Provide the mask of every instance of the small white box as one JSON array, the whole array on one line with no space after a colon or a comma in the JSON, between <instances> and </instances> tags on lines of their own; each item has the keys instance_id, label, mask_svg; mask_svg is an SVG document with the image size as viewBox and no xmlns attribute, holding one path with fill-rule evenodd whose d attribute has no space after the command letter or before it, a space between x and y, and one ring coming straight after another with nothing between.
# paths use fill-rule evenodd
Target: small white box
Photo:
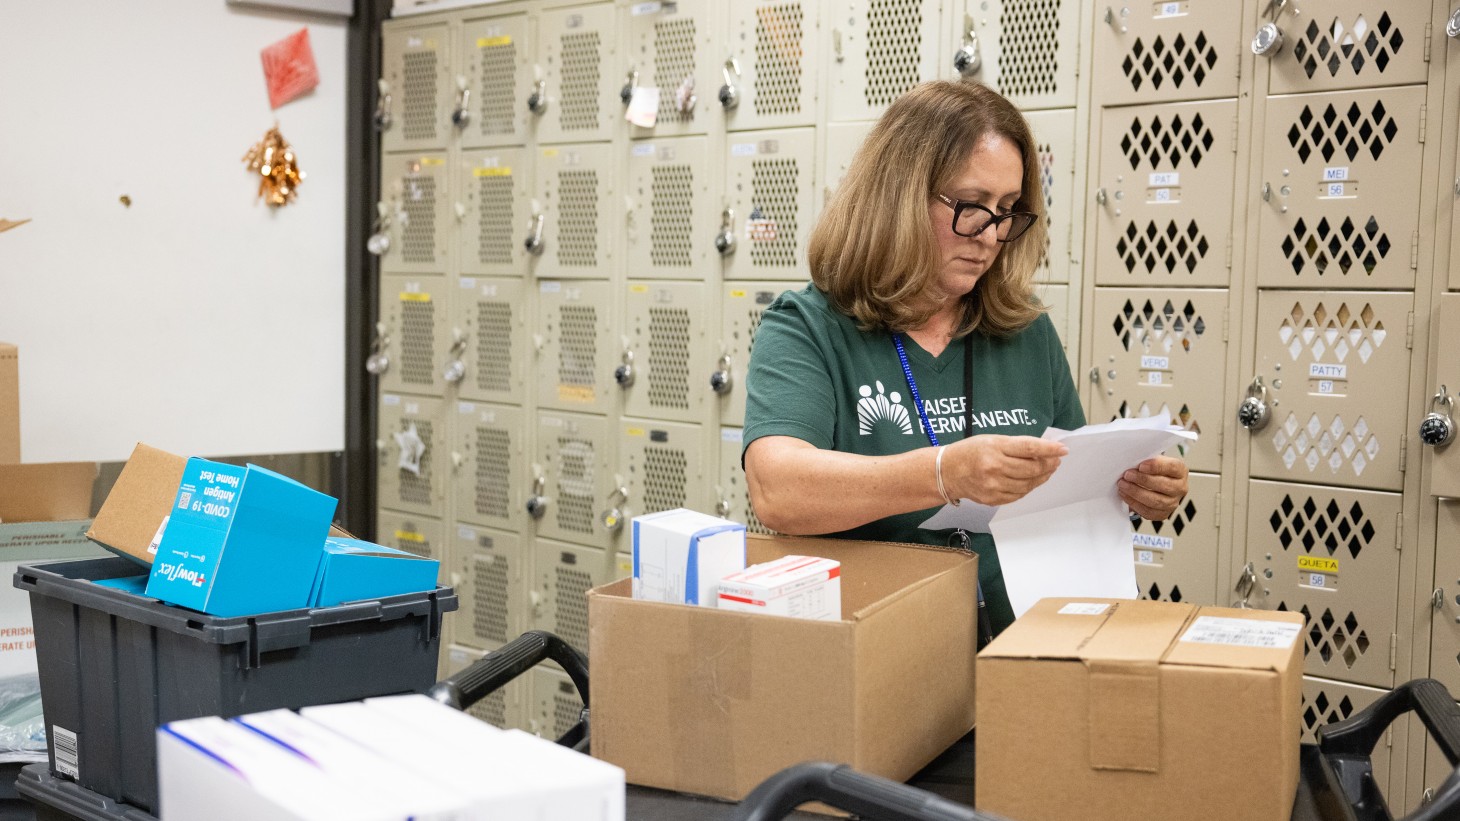
<instances>
[{"instance_id":1,"label":"small white box","mask_svg":"<svg viewBox=\"0 0 1460 821\"><path fill-rule=\"evenodd\" d=\"M830 559L791 555L773 561L752 566L724 577L718 586L718 605L721 609L761 613L807 619L836 621L841 619L840 579L841 563Z\"/></svg>"},{"instance_id":2,"label":"small white box","mask_svg":"<svg viewBox=\"0 0 1460 821\"><path fill-rule=\"evenodd\" d=\"M633 518L632 575L632 596L638 599L716 607L717 585L724 576L746 568L745 525L724 519L681 508Z\"/></svg>"}]
</instances>

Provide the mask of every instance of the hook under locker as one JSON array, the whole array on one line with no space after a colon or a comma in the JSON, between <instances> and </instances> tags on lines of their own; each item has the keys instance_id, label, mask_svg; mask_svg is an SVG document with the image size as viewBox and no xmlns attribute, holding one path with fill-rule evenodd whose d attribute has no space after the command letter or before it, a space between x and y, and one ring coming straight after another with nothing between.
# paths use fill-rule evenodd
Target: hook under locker
<instances>
[{"instance_id":1,"label":"hook under locker","mask_svg":"<svg viewBox=\"0 0 1460 821\"><path fill-rule=\"evenodd\" d=\"M1093 303L1092 367L1085 378L1088 384L1088 418L1093 422L1151 416L1167 410L1174 423L1199 434L1199 440L1175 445L1170 453L1185 459L1191 470L1218 474L1222 469L1222 423L1231 406L1218 375L1226 372L1229 345L1223 329L1229 295L1227 289L1096 288Z\"/></svg>"},{"instance_id":2,"label":"hook under locker","mask_svg":"<svg viewBox=\"0 0 1460 821\"><path fill-rule=\"evenodd\" d=\"M440 520L445 511L444 484L449 469L443 461L447 424L442 400L390 393L383 393L380 399L377 448L377 481L379 506L392 510L426 515Z\"/></svg>"}]
</instances>

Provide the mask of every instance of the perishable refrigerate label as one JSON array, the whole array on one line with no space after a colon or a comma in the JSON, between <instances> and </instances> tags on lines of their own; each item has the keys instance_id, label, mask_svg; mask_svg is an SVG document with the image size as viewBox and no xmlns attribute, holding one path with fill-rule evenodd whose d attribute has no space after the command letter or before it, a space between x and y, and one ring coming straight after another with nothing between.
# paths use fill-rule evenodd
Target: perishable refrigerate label
<instances>
[{"instance_id":1,"label":"perishable refrigerate label","mask_svg":"<svg viewBox=\"0 0 1460 821\"><path fill-rule=\"evenodd\" d=\"M1185 642L1266 648L1284 649L1292 646L1302 628L1301 624L1296 623L1203 616L1196 619L1180 640Z\"/></svg>"}]
</instances>

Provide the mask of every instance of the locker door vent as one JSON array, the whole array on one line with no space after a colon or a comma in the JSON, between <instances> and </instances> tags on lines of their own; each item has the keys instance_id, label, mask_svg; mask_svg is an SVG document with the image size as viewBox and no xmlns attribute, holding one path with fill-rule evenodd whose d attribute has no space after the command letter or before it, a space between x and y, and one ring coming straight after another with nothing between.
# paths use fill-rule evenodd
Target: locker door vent
<instances>
[{"instance_id":1,"label":"locker door vent","mask_svg":"<svg viewBox=\"0 0 1460 821\"><path fill-rule=\"evenodd\" d=\"M431 264L436 263L436 209L437 189L435 176L427 174L411 173L405 180L406 193L402 205L405 215L403 222L401 258L404 263Z\"/></svg>"},{"instance_id":2,"label":"locker door vent","mask_svg":"<svg viewBox=\"0 0 1460 821\"><path fill-rule=\"evenodd\" d=\"M687 267L692 264L693 212L693 169L689 164L653 166L651 182L651 212L650 255L654 266L678 266Z\"/></svg>"},{"instance_id":3,"label":"locker door vent","mask_svg":"<svg viewBox=\"0 0 1460 821\"><path fill-rule=\"evenodd\" d=\"M561 39L562 75L562 97L559 109L560 128L566 132L598 129L599 124L600 104L599 94L600 76L600 39L597 31L563 35Z\"/></svg>"},{"instance_id":4,"label":"locker door vent","mask_svg":"<svg viewBox=\"0 0 1460 821\"><path fill-rule=\"evenodd\" d=\"M753 94L754 111L759 115L778 114L792 114L800 112L802 89L803 25L804 12L799 2L759 7L756 11Z\"/></svg>"},{"instance_id":5,"label":"locker door vent","mask_svg":"<svg viewBox=\"0 0 1460 821\"><path fill-rule=\"evenodd\" d=\"M1357 274L1360 267L1365 275L1372 275L1380 260L1386 257L1392 245L1387 235L1380 230L1376 217L1371 215L1360 230L1350 217L1345 217L1341 225L1333 226L1325 216L1315 225L1310 226L1300 217L1296 222L1293 230L1284 240L1281 247L1293 268L1295 275L1301 275L1310 261L1320 277L1326 273L1332 264L1338 274L1347 275L1352 271Z\"/></svg>"},{"instance_id":6,"label":"locker door vent","mask_svg":"<svg viewBox=\"0 0 1460 821\"><path fill-rule=\"evenodd\" d=\"M1185 119L1178 113L1165 122L1160 115L1154 116L1144 125L1140 117L1134 118L1131 126L1121 140L1120 146L1134 170L1138 170L1143 160L1153 169L1164 168L1179 169L1183 160L1189 160L1193 167L1199 167L1205 153L1209 151L1215 140L1214 134L1198 112Z\"/></svg>"},{"instance_id":7,"label":"locker door vent","mask_svg":"<svg viewBox=\"0 0 1460 821\"><path fill-rule=\"evenodd\" d=\"M1161 588L1158 584L1153 583L1149 589L1142 591L1140 598L1144 600L1159 601L1166 601L1176 603L1182 602L1183 597L1179 589L1179 585L1174 584L1167 590L1163 592Z\"/></svg>"},{"instance_id":8,"label":"locker door vent","mask_svg":"<svg viewBox=\"0 0 1460 821\"><path fill-rule=\"evenodd\" d=\"M1270 517L1269 523L1285 551L1301 547L1304 553L1325 552L1330 557L1345 547L1352 558L1356 558L1364 548L1372 543L1376 531L1357 501L1345 512L1333 498L1322 509L1310 496L1301 506L1294 503L1292 496L1287 495Z\"/></svg>"},{"instance_id":9,"label":"locker door vent","mask_svg":"<svg viewBox=\"0 0 1460 821\"><path fill-rule=\"evenodd\" d=\"M1196 420L1188 405L1183 404L1178 412L1172 413L1168 405L1164 403L1158 408L1153 409L1148 403L1142 402L1138 408L1123 400L1120 407L1111 420L1126 418L1145 418L1165 412L1171 415L1173 423L1178 424L1185 429L1200 434L1201 430L1200 425ZM1176 446L1180 455L1186 457L1190 454L1191 443L1183 441Z\"/></svg>"},{"instance_id":10,"label":"locker door vent","mask_svg":"<svg viewBox=\"0 0 1460 821\"><path fill-rule=\"evenodd\" d=\"M487 723L500 728L506 728L506 694L504 689L499 689L476 702L468 711L469 714Z\"/></svg>"},{"instance_id":11,"label":"locker door vent","mask_svg":"<svg viewBox=\"0 0 1460 821\"><path fill-rule=\"evenodd\" d=\"M1051 94L1057 92L1060 0L1005 0L1000 16L998 86L1004 95Z\"/></svg>"},{"instance_id":12,"label":"locker door vent","mask_svg":"<svg viewBox=\"0 0 1460 821\"><path fill-rule=\"evenodd\" d=\"M558 454L561 464L557 486L555 521L559 528L584 535L592 535L594 518L593 501L595 481L595 452L591 441L568 437L559 437L557 441Z\"/></svg>"},{"instance_id":13,"label":"locker door vent","mask_svg":"<svg viewBox=\"0 0 1460 821\"><path fill-rule=\"evenodd\" d=\"M652 513L686 506L687 461L683 450L648 446L644 448L644 513Z\"/></svg>"},{"instance_id":14,"label":"locker door vent","mask_svg":"<svg viewBox=\"0 0 1460 821\"><path fill-rule=\"evenodd\" d=\"M1149 85L1150 91L1159 90L1168 80L1172 87L1180 89L1189 80L1192 88L1200 88L1212 72L1217 62L1217 51L1201 31L1189 41L1182 32L1169 41L1158 35L1148 44L1138 37L1122 63L1122 68L1134 91L1140 91L1143 85Z\"/></svg>"},{"instance_id":15,"label":"locker door vent","mask_svg":"<svg viewBox=\"0 0 1460 821\"><path fill-rule=\"evenodd\" d=\"M477 302L477 318L476 385L479 390L506 392L511 388L510 373L514 354L511 327L511 304L504 301L484 301Z\"/></svg>"},{"instance_id":16,"label":"locker door vent","mask_svg":"<svg viewBox=\"0 0 1460 821\"><path fill-rule=\"evenodd\" d=\"M1055 176L1054 172L1055 160L1052 146L1047 143L1038 143L1037 149L1039 160L1041 181L1046 207L1046 225L1047 229L1053 224L1052 216L1054 203L1053 193L1055 185ZM1044 251L1041 256L1040 267L1045 273L1049 273L1051 269L1050 253L1052 241L1050 232L1047 230L1044 245Z\"/></svg>"},{"instance_id":17,"label":"locker door vent","mask_svg":"<svg viewBox=\"0 0 1460 821\"><path fill-rule=\"evenodd\" d=\"M502 429L477 426L476 431L476 457L474 510L480 515L505 518L509 515L508 504L508 483L511 475L510 434Z\"/></svg>"},{"instance_id":18,"label":"locker door vent","mask_svg":"<svg viewBox=\"0 0 1460 821\"><path fill-rule=\"evenodd\" d=\"M404 432L412 426L416 428L417 434L426 445L426 449L419 462L420 476L403 469L397 469L399 481L399 500L403 503L427 506L432 504L431 486L433 451L433 422L419 419L401 419L400 430Z\"/></svg>"},{"instance_id":19,"label":"locker door vent","mask_svg":"<svg viewBox=\"0 0 1460 821\"><path fill-rule=\"evenodd\" d=\"M559 263L565 266L596 266L598 259L598 207L599 201L598 178L596 170L564 170L559 172L559 193L560 223L557 257Z\"/></svg>"},{"instance_id":20,"label":"locker door vent","mask_svg":"<svg viewBox=\"0 0 1460 821\"><path fill-rule=\"evenodd\" d=\"M1331 608L1325 608L1321 617L1316 618L1305 604L1301 609L1308 629L1305 645L1305 658L1312 653L1316 653L1326 666L1337 657L1349 669L1353 668L1371 646L1365 630L1360 628L1355 614L1351 612L1340 622Z\"/></svg>"},{"instance_id":21,"label":"locker door vent","mask_svg":"<svg viewBox=\"0 0 1460 821\"><path fill-rule=\"evenodd\" d=\"M1143 229L1134 221L1128 223L1127 228L1115 245L1129 273L1134 273L1139 266L1149 275L1161 270L1173 275L1181 268L1191 275L1211 247L1193 219L1183 229L1174 221L1169 221L1164 228L1154 221L1148 222Z\"/></svg>"},{"instance_id":22,"label":"locker door vent","mask_svg":"<svg viewBox=\"0 0 1460 821\"><path fill-rule=\"evenodd\" d=\"M1337 702L1332 701L1325 692L1320 691L1310 702L1307 693L1303 694L1301 705L1303 727L1299 729L1302 741L1311 743L1316 740L1315 732L1319 727L1349 718L1356 710L1355 706L1347 695L1342 696Z\"/></svg>"},{"instance_id":23,"label":"locker door vent","mask_svg":"<svg viewBox=\"0 0 1460 821\"><path fill-rule=\"evenodd\" d=\"M435 302L410 300L401 302L401 378L404 383L425 386L433 385L435 377Z\"/></svg>"},{"instance_id":24,"label":"locker door vent","mask_svg":"<svg viewBox=\"0 0 1460 821\"><path fill-rule=\"evenodd\" d=\"M649 309L648 399L651 407L689 410L690 374L690 313L688 309L655 307Z\"/></svg>"},{"instance_id":25,"label":"locker door vent","mask_svg":"<svg viewBox=\"0 0 1460 821\"><path fill-rule=\"evenodd\" d=\"M1148 299L1139 311L1128 299L1114 321L1114 331L1126 351L1139 350L1147 352L1157 349L1168 355L1177 347L1189 352L1205 333L1206 327L1204 320L1189 300L1178 313L1173 302L1167 300L1159 311Z\"/></svg>"},{"instance_id":26,"label":"locker door vent","mask_svg":"<svg viewBox=\"0 0 1460 821\"><path fill-rule=\"evenodd\" d=\"M596 387L597 355L597 319L595 306L570 304L561 306L561 337L559 347L558 377L560 385L592 388Z\"/></svg>"},{"instance_id":27,"label":"locker door vent","mask_svg":"<svg viewBox=\"0 0 1460 821\"><path fill-rule=\"evenodd\" d=\"M1388 144L1392 143L1398 132L1398 126L1380 99L1366 112L1354 101L1341 113L1333 104L1326 105L1319 114L1312 106L1304 105L1297 123L1292 124L1286 136L1302 162L1306 163L1315 152L1321 155L1325 162L1331 162L1335 156L1341 155L1351 162L1357 158L1361 150L1367 149L1373 159L1377 161Z\"/></svg>"},{"instance_id":28,"label":"locker door vent","mask_svg":"<svg viewBox=\"0 0 1460 821\"><path fill-rule=\"evenodd\" d=\"M1150 532L1159 535L1165 527L1169 526L1173 531L1173 535L1178 536L1194 521L1198 510L1193 502L1189 497L1173 514L1167 521L1156 521L1140 519L1135 528L1137 532ZM1175 602L1180 599L1170 599Z\"/></svg>"},{"instance_id":29,"label":"locker door vent","mask_svg":"<svg viewBox=\"0 0 1460 821\"><path fill-rule=\"evenodd\" d=\"M574 727L580 719L582 710L582 704L572 684L568 682L565 693L561 687L553 696L553 733L554 737L560 737Z\"/></svg>"},{"instance_id":30,"label":"locker door vent","mask_svg":"<svg viewBox=\"0 0 1460 821\"><path fill-rule=\"evenodd\" d=\"M412 140L428 140L437 136L437 107L438 103L437 86L437 53L433 50L407 51L403 56L403 72L404 76L402 132L405 138Z\"/></svg>"},{"instance_id":31,"label":"locker door vent","mask_svg":"<svg viewBox=\"0 0 1460 821\"><path fill-rule=\"evenodd\" d=\"M1306 423L1301 423L1296 414L1290 413L1271 440L1276 452L1280 454L1286 467L1291 470L1300 460L1312 473L1321 465L1327 465L1331 473L1337 474L1346 463L1352 468L1355 476L1361 476L1367 466L1373 462L1380 450L1379 440L1363 416L1359 416L1351 429L1340 415L1335 415L1326 426L1317 414L1311 414Z\"/></svg>"},{"instance_id":32,"label":"locker door vent","mask_svg":"<svg viewBox=\"0 0 1460 821\"><path fill-rule=\"evenodd\" d=\"M764 315L764 307L759 308L748 311L748 324L746 353L747 361L752 352L756 333Z\"/></svg>"},{"instance_id":33,"label":"locker door vent","mask_svg":"<svg viewBox=\"0 0 1460 821\"><path fill-rule=\"evenodd\" d=\"M1372 28L1362 13L1348 28L1340 18L1335 17L1330 26L1322 29L1315 20L1311 20L1294 45L1293 54L1307 77L1311 79L1321 69L1326 69L1330 77L1335 77L1346 67L1350 67L1355 76L1362 75L1365 68L1371 65L1382 73L1404 43L1404 38L1387 13L1383 13Z\"/></svg>"},{"instance_id":34,"label":"locker door vent","mask_svg":"<svg viewBox=\"0 0 1460 821\"><path fill-rule=\"evenodd\" d=\"M677 91L682 88L692 90L695 74L695 49L696 27L693 17L656 22L654 30L654 83L661 91L657 116L659 120L670 123L683 123L693 120L693 109L687 112L680 111Z\"/></svg>"},{"instance_id":35,"label":"locker door vent","mask_svg":"<svg viewBox=\"0 0 1460 821\"><path fill-rule=\"evenodd\" d=\"M505 557L496 555L477 556L473 563L473 633L477 638L491 642L505 642L514 637L508 635L508 618L509 562Z\"/></svg>"},{"instance_id":36,"label":"locker door vent","mask_svg":"<svg viewBox=\"0 0 1460 821\"><path fill-rule=\"evenodd\" d=\"M479 96L479 133L483 136L512 134L514 130L515 99L517 88L517 55L515 41L480 47L479 51L481 64L481 75L475 91Z\"/></svg>"},{"instance_id":37,"label":"locker door vent","mask_svg":"<svg viewBox=\"0 0 1460 821\"><path fill-rule=\"evenodd\" d=\"M485 176L477 178L478 220L478 261L483 264L510 264L513 260L513 185L511 176Z\"/></svg>"},{"instance_id":38,"label":"locker door vent","mask_svg":"<svg viewBox=\"0 0 1460 821\"><path fill-rule=\"evenodd\" d=\"M924 49L921 36L923 20L920 0L871 0L868 11L867 51L864 95L868 105L876 107L887 105L919 82L920 77L919 64Z\"/></svg>"},{"instance_id":39,"label":"locker door vent","mask_svg":"<svg viewBox=\"0 0 1460 821\"><path fill-rule=\"evenodd\" d=\"M752 212L749 220L757 226L747 231L751 244L751 258L753 266L791 267L797 263L798 198L800 187L798 162L794 159L771 159L752 161Z\"/></svg>"},{"instance_id":40,"label":"locker door vent","mask_svg":"<svg viewBox=\"0 0 1460 821\"><path fill-rule=\"evenodd\" d=\"M591 575L583 570L558 564L555 569L556 594L555 599L555 632L572 646L586 653L588 648L588 614L587 591L594 586Z\"/></svg>"},{"instance_id":41,"label":"locker door vent","mask_svg":"<svg viewBox=\"0 0 1460 821\"><path fill-rule=\"evenodd\" d=\"M1338 362L1343 362L1349 353L1356 352L1365 365L1385 340L1387 335L1383 322L1376 319L1372 306L1365 304L1356 317L1345 303L1341 303L1336 313L1330 316L1322 302L1316 305L1311 315L1306 314L1301 303L1297 303L1279 328L1279 336L1294 362L1307 351L1316 359L1321 360L1326 352L1332 352Z\"/></svg>"}]
</instances>

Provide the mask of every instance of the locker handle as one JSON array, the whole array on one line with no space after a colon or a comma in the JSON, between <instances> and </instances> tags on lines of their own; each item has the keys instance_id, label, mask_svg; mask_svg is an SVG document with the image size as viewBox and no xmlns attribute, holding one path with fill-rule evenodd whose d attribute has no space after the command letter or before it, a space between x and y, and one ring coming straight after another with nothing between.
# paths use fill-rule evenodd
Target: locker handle
<instances>
[{"instance_id":1,"label":"locker handle","mask_svg":"<svg viewBox=\"0 0 1460 821\"><path fill-rule=\"evenodd\" d=\"M389 82L382 78L377 81L378 94L376 110L373 119L377 131L387 130L391 124L391 116L390 111L392 99Z\"/></svg>"},{"instance_id":2,"label":"locker handle","mask_svg":"<svg viewBox=\"0 0 1460 821\"><path fill-rule=\"evenodd\" d=\"M1240 598L1237 607L1245 609L1249 607L1248 600L1255 586L1256 580L1255 565L1250 561L1244 567L1235 586L1235 591Z\"/></svg>"},{"instance_id":3,"label":"locker handle","mask_svg":"<svg viewBox=\"0 0 1460 821\"><path fill-rule=\"evenodd\" d=\"M464 129L469 123L471 116L469 105L470 91L465 77L458 75L456 79L457 88L456 105L451 115L451 121L458 129Z\"/></svg>"},{"instance_id":4,"label":"locker handle","mask_svg":"<svg viewBox=\"0 0 1460 821\"><path fill-rule=\"evenodd\" d=\"M718 93L718 98L723 108L728 111L737 107L739 102L739 94L737 83L741 76L741 70L736 56L730 55L725 61L722 67L722 74L724 82Z\"/></svg>"},{"instance_id":5,"label":"locker handle","mask_svg":"<svg viewBox=\"0 0 1460 821\"><path fill-rule=\"evenodd\" d=\"M1449 38L1460 38L1460 8L1458 8L1449 16L1446 26L1446 33Z\"/></svg>"},{"instance_id":6,"label":"locker handle","mask_svg":"<svg viewBox=\"0 0 1460 821\"><path fill-rule=\"evenodd\" d=\"M632 386L636 376L633 364L633 360L634 356L632 350L625 350L622 355L622 364L616 368L613 375L616 382L619 386L626 389Z\"/></svg>"},{"instance_id":7,"label":"locker handle","mask_svg":"<svg viewBox=\"0 0 1460 821\"><path fill-rule=\"evenodd\" d=\"M540 519L544 514L549 503L548 497L544 496L546 478L539 472L534 478L532 493L526 503L526 510L533 519Z\"/></svg>"},{"instance_id":8,"label":"locker handle","mask_svg":"<svg viewBox=\"0 0 1460 821\"><path fill-rule=\"evenodd\" d=\"M533 90L527 97L526 104L530 112L536 115L540 116L546 111L548 104L546 89L546 81L543 79L538 79L534 85Z\"/></svg>"},{"instance_id":9,"label":"locker handle","mask_svg":"<svg viewBox=\"0 0 1460 821\"><path fill-rule=\"evenodd\" d=\"M726 207L722 212L722 223L720 232L716 236L714 242L717 252L722 256L727 256L735 252L736 240L733 229L734 215L734 209Z\"/></svg>"},{"instance_id":10,"label":"locker handle","mask_svg":"<svg viewBox=\"0 0 1460 821\"><path fill-rule=\"evenodd\" d=\"M731 370L731 361L728 354L721 356L717 363L717 368L711 375L709 380L712 390L717 394L723 395L729 393L733 387L733 380Z\"/></svg>"},{"instance_id":11,"label":"locker handle","mask_svg":"<svg viewBox=\"0 0 1460 821\"><path fill-rule=\"evenodd\" d=\"M377 216L372 229L372 233L367 240L367 251L376 256L382 256L388 251L391 244L389 230L392 223L389 206L383 201L377 203Z\"/></svg>"},{"instance_id":12,"label":"locker handle","mask_svg":"<svg viewBox=\"0 0 1460 821\"><path fill-rule=\"evenodd\" d=\"M386 331L385 323L376 323L376 334L372 347L372 353L367 357L365 365L367 372L374 376L379 376L389 371L390 359L386 349L390 342L390 338Z\"/></svg>"},{"instance_id":13,"label":"locker handle","mask_svg":"<svg viewBox=\"0 0 1460 821\"><path fill-rule=\"evenodd\" d=\"M545 221L545 214L537 212L529 221L529 234L524 243L525 249L534 256L542 255L544 245L542 237Z\"/></svg>"},{"instance_id":14,"label":"locker handle","mask_svg":"<svg viewBox=\"0 0 1460 821\"><path fill-rule=\"evenodd\" d=\"M623 105L628 106L632 100L634 91L638 88L639 74L638 70L630 70L627 74L627 78L626 82L620 91L620 98Z\"/></svg>"}]
</instances>

